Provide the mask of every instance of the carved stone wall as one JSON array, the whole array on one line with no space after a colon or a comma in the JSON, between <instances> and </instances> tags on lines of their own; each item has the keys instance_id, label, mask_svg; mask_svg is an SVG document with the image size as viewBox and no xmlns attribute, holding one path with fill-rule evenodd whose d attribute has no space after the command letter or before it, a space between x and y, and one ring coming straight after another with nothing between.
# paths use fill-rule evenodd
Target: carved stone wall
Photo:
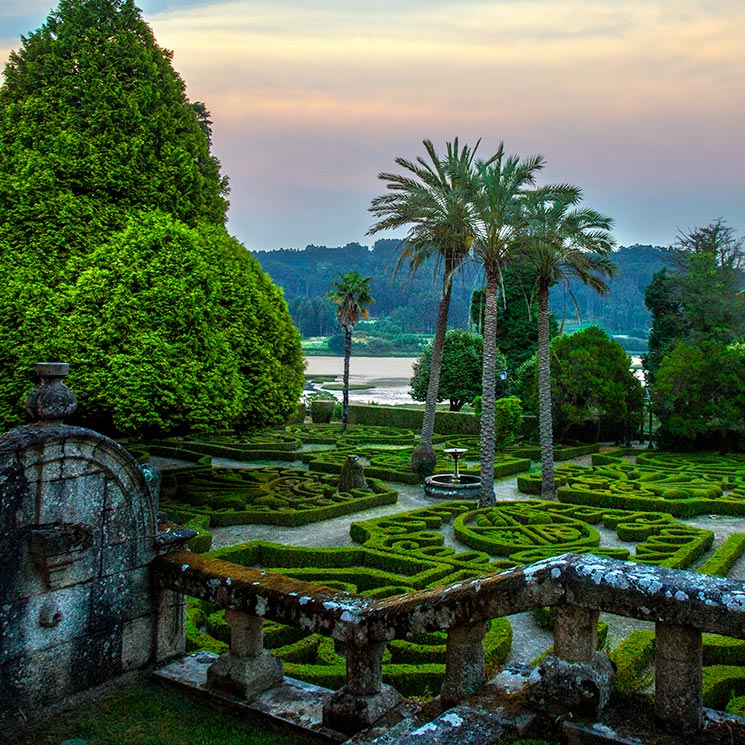
<instances>
[{"instance_id":1,"label":"carved stone wall","mask_svg":"<svg viewBox=\"0 0 745 745\"><path fill-rule=\"evenodd\" d=\"M149 565L156 554L153 541L156 529L155 496L139 464L117 443L91 430L62 425L58 412L70 413L70 391L50 375L29 399L29 410L46 420L14 429L0 438L0 701L0 719L35 709L150 663L156 647L156 603L151 590ZM45 397L38 392L45 388L54 395Z\"/></svg>"}]
</instances>

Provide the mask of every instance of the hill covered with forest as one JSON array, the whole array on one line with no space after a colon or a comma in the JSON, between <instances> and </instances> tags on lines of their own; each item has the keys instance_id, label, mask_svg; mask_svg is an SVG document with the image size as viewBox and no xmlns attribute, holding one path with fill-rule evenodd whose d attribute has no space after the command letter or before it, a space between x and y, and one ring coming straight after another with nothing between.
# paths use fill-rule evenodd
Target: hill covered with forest
<instances>
[{"instance_id":1,"label":"hill covered with forest","mask_svg":"<svg viewBox=\"0 0 745 745\"><path fill-rule=\"evenodd\" d=\"M433 334L440 288L440 280L433 261L421 266L416 274L410 274L407 265L395 272L399 251L399 240L382 238L370 247L354 242L340 248L310 245L303 249L282 249L254 254L264 269L284 291L293 319L304 337L331 336L337 332L332 304L324 297L340 273L355 271L372 278L371 289L375 302L370 308L370 316L384 331L401 334ZM612 257L619 268L618 275L609 281L610 290L604 297L575 282L570 291L560 285L552 289L551 306L557 321L577 321L577 307L582 323L595 323L612 335L624 335L646 341L652 318L644 303L644 294L653 274L670 261L667 248L644 245L617 248ZM465 267L454 283L449 325L453 328L469 328L469 307L472 293L482 287L482 275L476 265Z\"/></svg>"}]
</instances>

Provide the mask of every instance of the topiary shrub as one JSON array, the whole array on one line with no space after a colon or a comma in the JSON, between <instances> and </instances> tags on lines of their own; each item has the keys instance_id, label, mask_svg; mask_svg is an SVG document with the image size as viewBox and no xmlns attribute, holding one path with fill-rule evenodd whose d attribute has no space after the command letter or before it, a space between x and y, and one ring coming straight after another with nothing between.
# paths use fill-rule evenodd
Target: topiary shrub
<instances>
[{"instance_id":1,"label":"topiary shrub","mask_svg":"<svg viewBox=\"0 0 745 745\"><path fill-rule=\"evenodd\" d=\"M310 403L310 412L311 418L314 424L327 424L331 422L332 417L335 405L335 401L321 400L312 400Z\"/></svg>"}]
</instances>

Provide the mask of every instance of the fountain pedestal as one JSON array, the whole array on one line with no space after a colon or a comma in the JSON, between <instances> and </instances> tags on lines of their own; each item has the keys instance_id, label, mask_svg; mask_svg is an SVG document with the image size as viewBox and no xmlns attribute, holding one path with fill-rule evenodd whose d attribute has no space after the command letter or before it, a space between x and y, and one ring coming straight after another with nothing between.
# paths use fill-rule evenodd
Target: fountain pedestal
<instances>
[{"instance_id":1,"label":"fountain pedestal","mask_svg":"<svg viewBox=\"0 0 745 745\"><path fill-rule=\"evenodd\" d=\"M448 448L443 451L454 459L454 474L437 474L427 477L424 482L424 491L427 496L448 499L465 499L478 498L480 494L481 482L480 476L476 476L468 474L460 475L458 459L468 450L464 448Z\"/></svg>"}]
</instances>

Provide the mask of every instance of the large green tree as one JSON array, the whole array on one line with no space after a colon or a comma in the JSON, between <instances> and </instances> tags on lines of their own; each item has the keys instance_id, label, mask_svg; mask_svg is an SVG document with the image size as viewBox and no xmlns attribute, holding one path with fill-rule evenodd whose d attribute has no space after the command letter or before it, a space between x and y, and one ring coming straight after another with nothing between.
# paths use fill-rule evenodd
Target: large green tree
<instances>
[{"instance_id":1,"label":"large green tree","mask_svg":"<svg viewBox=\"0 0 745 745\"><path fill-rule=\"evenodd\" d=\"M336 316L337 322L344 335L343 399L342 404L342 431L347 432L349 412L349 387L350 365L352 342L352 333L354 328L360 320L368 316L367 306L375 301L370 292L371 277L364 277L357 272L352 271L345 274L340 274L338 281L332 282L333 288L327 296L336 306Z\"/></svg>"},{"instance_id":2,"label":"large green tree","mask_svg":"<svg viewBox=\"0 0 745 745\"><path fill-rule=\"evenodd\" d=\"M412 455L412 470L423 478L433 473L436 457L432 444L436 405L438 399L439 381L454 275L466 257L473 238L470 222L470 176L478 144L472 148L467 145L460 146L457 138L452 142L447 142L445 156L439 155L431 141L423 141L427 158L419 156L414 162L400 157L395 160L405 173L380 173L379 178L386 182L387 193L374 198L369 209L378 219L369 232L374 233L408 226L408 233L401 243L397 267L408 265L413 273L433 257L443 270L442 287L438 309L427 393L420 440Z\"/></svg>"},{"instance_id":3,"label":"large green tree","mask_svg":"<svg viewBox=\"0 0 745 745\"><path fill-rule=\"evenodd\" d=\"M680 450L702 450L741 451L745 449L745 377L742 372L745 365L745 349L742 344L725 345L712 340L697 346L680 343L663 358L652 388L653 408L661 423L656 436L659 447Z\"/></svg>"},{"instance_id":4,"label":"large green tree","mask_svg":"<svg viewBox=\"0 0 745 745\"><path fill-rule=\"evenodd\" d=\"M21 48L10 55L0 93L0 281L6 289L0 298L0 362L4 372L0 387L0 423L5 427L20 420L20 405L36 360L62 358L72 363L71 382L79 393L79 417L92 424L128 432L167 432L186 428L231 424L262 425L280 422L293 411L302 389L302 359L297 332L292 325L282 296L246 251L225 230L227 182L209 148L208 111L188 104L184 84L131 0L63 0L43 26L22 40Z\"/></svg>"},{"instance_id":5,"label":"large green tree","mask_svg":"<svg viewBox=\"0 0 745 745\"><path fill-rule=\"evenodd\" d=\"M570 277L575 278L602 294L608 290L605 278L613 276L616 268L610 258L613 242L610 232L613 220L592 209L579 206L582 198L581 191L577 187L564 186L538 189L526 200L528 220L528 226L522 259L535 280L538 311L537 319L539 391L539 433L542 475L541 496L545 498L556 498L554 474L550 347L550 321L549 298L550 288L559 283L569 284Z\"/></svg>"},{"instance_id":6,"label":"large green tree","mask_svg":"<svg viewBox=\"0 0 745 745\"><path fill-rule=\"evenodd\" d=\"M745 338L745 296L742 291L745 286L743 239L736 239L733 230L719 218L703 228L695 228L686 234L681 234L669 251L674 265L655 274L646 291L645 303L654 316L649 338L649 351L645 359L645 366L653 381L664 357L679 343L696 346L706 341L716 341L725 345Z\"/></svg>"},{"instance_id":7,"label":"large green tree","mask_svg":"<svg viewBox=\"0 0 745 745\"><path fill-rule=\"evenodd\" d=\"M466 404L481 396L481 389L483 365L483 341L480 336L471 334L461 329L452 329L447 332L445 341L437 401L449 400L450 411L458 411ZM414 374L411 380L411 393L413 400L424 401L428 391L433 344L425 348L413 367ZM497 352L497 367L502 370L506 365L505 356Z\"/></svg>"},{"instance_id":8,"label":"large green tree","mask_svg":"<svg viewBox=\"0 0 745 745\"><path fill-rule=\"evenodd\" d=\"M551 389L553 430L556 440L562 441L568 438L590 440L606 437L620 441L627 440L641 420L643 404L642 386L630 369L630 360L620 344L610 338L598 327L592 326L570 335L561 335L551 341ZM519 389L525 409L537 412L539 391L538 361L535 359L522 367Z\"/></svg>"}]
</instances>

